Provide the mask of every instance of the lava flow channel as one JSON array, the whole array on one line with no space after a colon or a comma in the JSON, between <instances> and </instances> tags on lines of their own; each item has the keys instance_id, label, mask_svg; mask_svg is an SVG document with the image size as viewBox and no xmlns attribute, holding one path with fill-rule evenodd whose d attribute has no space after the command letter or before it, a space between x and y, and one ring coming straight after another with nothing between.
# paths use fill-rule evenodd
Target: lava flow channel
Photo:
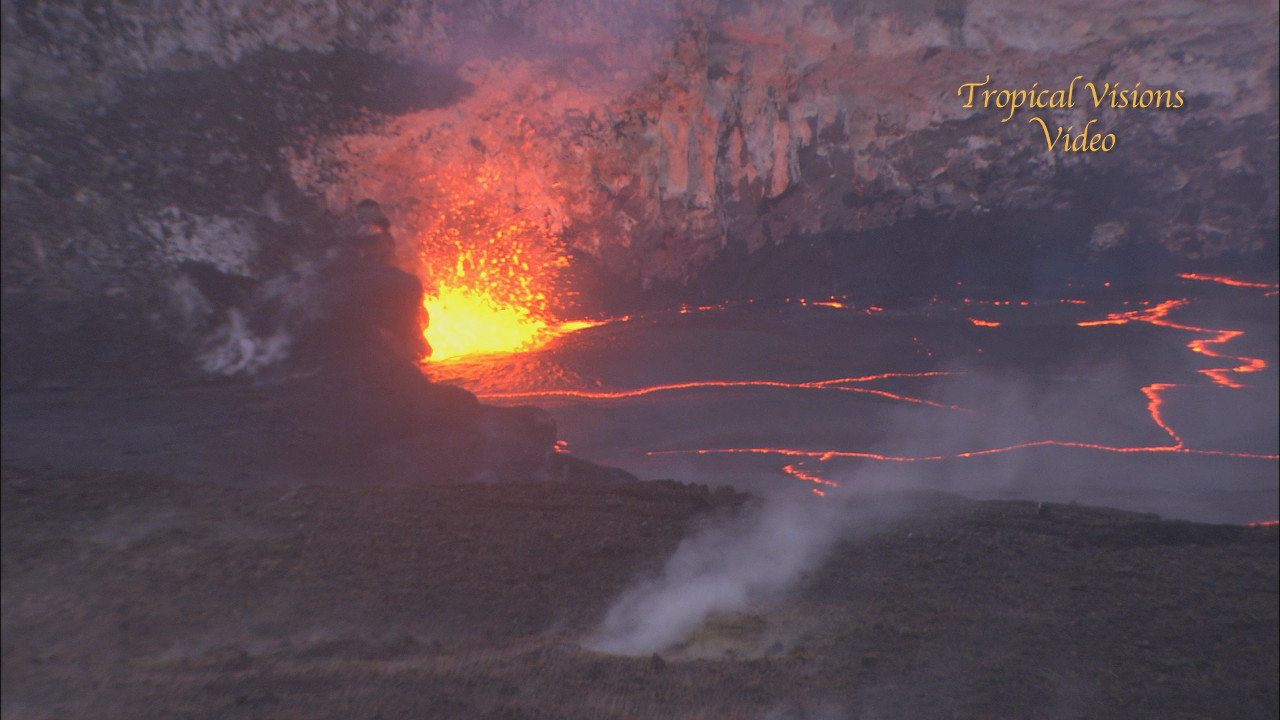
<instances>
[{"instance_id":1,"label":"lava flow channel","mask_svg":"<svg viewBox=\"0 0 1280 720\"><path fill-rule=\"evenodd\" d=\"M1126 324L1130 322L1142 322L1184 331L1211 335L1212 337L1194 339L1186 345L1193 351L1214 358L1234 361L1242 364L1229 368L1208 368L1197 371L1212 379L1215 384L1225 387L1239 389L1247 386L1231 379L1230 375L1259 372L1268 366L1263 359L1228 355L1216 352L1210 347L1224 344L1243 335L1243 331L1202 328L1174 323L1166 319L1172 311L1187 304L1187 299L1165 301L1149 309L1114 313L1101 320L1076 323L1081 327ZM1177 386L1165 385L1161 389Z\"/></svg>"},{"instance_id":2,"label":"lava flow channel","mask_svg":"<svg viewBox=\"0 0 1280 720\"><path fill-rule=\"evenodd\" d=\"M1224 276L1220 276L1191 273L1182 273L1177 276L1183 279L1198 281L1212 282L1233 287L1253 288L1264 289L1273 291L1280 289L1280 285L1272 283L1267 283L1244 281ZM1268 295L1274 294L1269 292Z\"/></svg>"},{"instance_id":3,"label":"lava flow channel","mask_svg":"<svg viewBox=\"0 0 1280 720\"><path fill-rule=\"evenodd\" d=\"M648 455L687 454L750 454L775 455L802 460L782 467L785 474L823 486L812 488L816 494L825 495L824 487L835 487L837 483L823 478L817 469L802 469L803 459L823 462L836 458L848 458L895 462L923 462L979 457L1038 447L1060 447L1129 454L1146 453L1175 453L1277 461L1278 455L1189 448L1174 428L1165 421L1162 412L1165 394L1171 390L1188 386L1171 383L1153 383L1139 389L1148 399L1147 409L1152 421L1170 437L1171 445L1131 447L1048 439L960 453L919 456L900 456L858 451L810 450L791 448L719 448L684 450L651 451ZM1205 356L1240 363L1233 367L1200 369L1200 373L1210 378L1214 385L1230 389L1247 387L1233 379L1233 375L1259 372L1268 366L1263 359L1228 355L1211 349L1242 336L1244 331L1203 328L1171 322L1167 317L1172 311L1187 304L1187 299L1166 301L1145 309L1111 314L1101 320L1077 322L1078 327L1090 327L1138 322L1211 336L1190 341L1185 347ZM914 398L924 404L972 412L966 409ZM1218 277L1182 276L1186 279L1224 281ZM1227 284L1245 287L1272 287L1258 284L1228 282ZM826 386L820 383L798 384L802 387ZM976 325L987 324L971 320ZM631 391L637 395L646 391Z\"/></svg>"},{"instance_id":4,"label":"lava flow channel","mask_svg":"<svg viewBox=\"0 0 1280 720\"><path fill-rule=\"evenodd\" d=\"M802 480L814 483L817 487L812 488L813 493L824 497L826 493L822 486L831 488L838 487L838 482L824 478L814 472L807 471L800 467L804 463L802 461L784 466L782 470L787 474Z\"/></svg>"},{"instance_id":5,"label":"lava flow channel","mask_svg":"<svg viewBox=\"0 0 1280 720\"><path fill-rule=\"evenodd\" d=\"M764 380L732 381L698 381L651 386L638 389L611 391L559 390L477 393L481 400L525 400L555 398L569 398L585 400L610 400L629 399L657 393L701 389L748 388L810 389L869 394L906 402L965 412L974 412L966 408L876 389L847 386L851 384L894 378L944 376L956 373L936 371L921 373L888 373L858 377L845 377L819 381L795 383Z\"/></svg>"}]
</instances>

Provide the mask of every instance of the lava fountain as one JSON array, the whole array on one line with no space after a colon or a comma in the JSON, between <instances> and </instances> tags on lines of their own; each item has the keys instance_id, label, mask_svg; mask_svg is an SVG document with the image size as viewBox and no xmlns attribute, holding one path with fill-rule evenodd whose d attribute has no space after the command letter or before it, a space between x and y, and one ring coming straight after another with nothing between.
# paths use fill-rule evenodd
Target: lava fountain
<instances>
[{"instance_id":1,"label":"lava fountain","mask_svg":"<svg viewBox=\"0 0 1280 720\"><path fill-rule=\"evenodd\" d=\"M534 349L557 336L583 324L560 322L549 309L559 273L568 265L568 257L559 238L546 223L539 223L515 203L519 192L511 192L516 178L492 160L487 160L447 176L432 175L421 179L434 185L440 194L419 245L419 256L428 284L423 303L429 314L429 326L424 332L436 360L481 353L500 353Z\"/></svg>"}]
</instances>

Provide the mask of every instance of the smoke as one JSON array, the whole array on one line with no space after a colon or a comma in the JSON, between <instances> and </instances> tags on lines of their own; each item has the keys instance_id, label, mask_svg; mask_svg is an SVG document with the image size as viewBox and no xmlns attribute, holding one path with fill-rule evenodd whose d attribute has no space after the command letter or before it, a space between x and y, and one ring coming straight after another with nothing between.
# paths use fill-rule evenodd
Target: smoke
<instances>
[{"instance_id":1,"label":"smoke","mask_svg":"<svg viewBox=\"0 0 1280 720\"><path fill-rule=\"evenodd\" d=\"M292 344L292 336L282 328L265 337L252 331L240 310L232 309L227 312L227 321L216 329L208 340L206 349L198 355L197 362L207 372L225 375L253 374L287 358Z\"/></svg>"},{"instance_id":2,"label":"smoke","mask_svg":"<svg viewBox=\"0 0 1280 720\"><path fill-rule=\"evenodd\" d=\"M186 331L194 352L195 363L206 372L229 376L255 374L287 359L294 349L296 329L317 320L316 299L316 268L310 263L299 261L288 272L264 281L227 273L205 263L185 263L169 285L171 305Z\"/></svg>"},{"instance_id":3,"label":"smoke","mask_svg":"<svg viewBox=\"0 0 1280 720\"><path fill-rule=\"evenodd\" d=\"M821 562L836 543L856 529L879 522L896 513L887 503L859 509L849 501L834 501L831 495L824 499L808 496L775 498L730 521L711 525L683 541L657 577L643 581L623 593L609 610L599 631L585 644L594 650L616 654L641 655L661 650L681 640L713 614L739 612L778 600Z\"/></svg>"}]
</instances>

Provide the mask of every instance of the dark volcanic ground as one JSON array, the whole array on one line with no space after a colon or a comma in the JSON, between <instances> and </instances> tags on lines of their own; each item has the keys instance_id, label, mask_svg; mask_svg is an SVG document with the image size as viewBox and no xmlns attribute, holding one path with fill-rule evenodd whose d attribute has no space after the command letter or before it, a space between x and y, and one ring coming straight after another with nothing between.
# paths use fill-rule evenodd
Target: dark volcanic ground
<instances>
[{"instance_id":1,"label":"dark volcanic ground","mask_svg":"<svg viewBox=\"0 0 1280 720\"><path fill-rule=\"evenodd\" d=\"M3 477L3 698L5 718L273 717L280 718L922 717L927 718L1272 718L1277 710L1277 534L1275 528L1200 525L1077 506L969 502L947 497L918 498L918 514L838 547L825 563L784 600L750 613L711 619L691 639L657 657L608 657L580 646L613 598L638 576L655 573L686 532L711 515L752 511L742 496L667 482L623 484L229 486L136 474L80 474L6 467Z\"/></svg>"},{"instance_id":2,"label":"dark volcanic ground","mask_svg":"<svg viewBox=\"0 0 1280 720\"><path fill-rule=\"evenodd\" d=\"M266 384L231 383L33 390L4 397L3 550L3 710L5 718L401 718L880 718L1272 718L1278 710L1278 536L1275 528L1196 524L1073 505L969 501L941 494L858 500L857 507L894 504L896 521L852 528L820 565L777 602L713 619L656 657L615 657L584 648L614 598L638 579L656 575L681 541L706 523L758 510L760 502L741 494L670 482L447 483L466 467L450 457L447 427L416 440L399 436L395 384L321 375ZM44 456L30 443L59 424L90 429L81 455ZM341 427L365 428L339 444Z\"/></svg>"}]
</instances>

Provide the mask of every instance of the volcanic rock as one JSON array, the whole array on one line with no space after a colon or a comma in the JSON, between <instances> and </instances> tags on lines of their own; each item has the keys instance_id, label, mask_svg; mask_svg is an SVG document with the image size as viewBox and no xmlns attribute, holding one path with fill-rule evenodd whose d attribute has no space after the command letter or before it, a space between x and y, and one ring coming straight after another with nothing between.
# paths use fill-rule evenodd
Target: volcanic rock
<instances>
[{"instance_id":1,"label":"volcanic rock","mask_svg":"<svg viewBox=\"0 0 1280 720\"><path fill-rule=\"evenodd\" d=\"M769 287L769 267L806 278L797 284L854 292L894 290L892 276L916 276L917 292L952 281L964 258L991 252L1009 260L1015 276L1070 263L1144 267L1162 258L1274 265L1278 196L1276 7L1258 2L1180 6L1175 1L1026 5L999 0L916 2L675 2L584 0L544 3L447 1L412 7L386 0L351 3L231 3L33 4L6 0L4 29L4 255L5 337L55 336L110 357L92 338L149 337L162 354L207 352L211 329L195 333L184 314L182 267L202 262L229 276L284 283L342 240L326 227L371 197L399 234L397 250L428 287L452 267L453 257L423 257L421 238L460 236L460 251L506 227L540 267L553 265L566 246L579 265L601 275L601 295L686 285L710 295ZM255 349L230 362L247 370L284 351L244 315L219 317L215 331ZM1073 106L1008 109L1012 91L1072 91ZM1047 134L1114 136L1107 152L1049 148ZM1122 107L1147 91L1169 93L1165 107Z\"/></svg>"}]
</instances>

